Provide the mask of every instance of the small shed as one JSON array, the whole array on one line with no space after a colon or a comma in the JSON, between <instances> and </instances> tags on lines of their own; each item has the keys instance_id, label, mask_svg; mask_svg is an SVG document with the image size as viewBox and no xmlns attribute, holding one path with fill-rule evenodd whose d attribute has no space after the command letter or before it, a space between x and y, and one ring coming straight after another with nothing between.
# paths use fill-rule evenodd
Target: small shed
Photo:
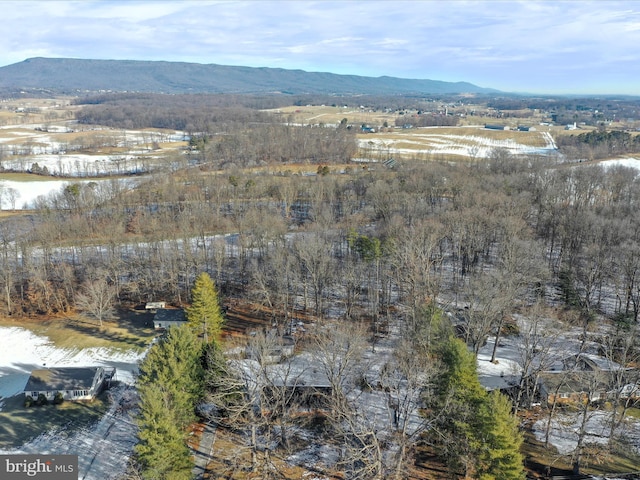
<instances>
[{"instance_id":1,"label":"small shed","mask_svg":"<svg viewBox=\"0 0 640 480\"><path fill-rule=\"evenodd\" d=\"M158 301L160 302L147 302L145 305L145 309L150 311L153 312L157 311L158 309L162 309L166 308L166 302L162 301Z\"/></svg>"},{"instance_id":2,"label":"small shed","mask_svg":"<svg viewBox=\"0 0 640 480\"><path fill-rule=\"evenodd\" d=\"M165 330L171 327L185 325L187 321L185 313L183 309L176 309L158 308L154 316L154 328L157 330Z\"/></svg>"},{"instance_id":3,"label":"small shed","mask_svg":"<svg viewBox=\"0 0 640 480\"><path fill-rule=\"evenodd\" d=\"M32 372L24 389L24 395L37 399L41 393L49 401L53 401L57 393L61 393L64 400L93 400L113 378L115 374L115 368L93 367L60 367L54 368L37 369Z\"/></svg>"}]
</instances>

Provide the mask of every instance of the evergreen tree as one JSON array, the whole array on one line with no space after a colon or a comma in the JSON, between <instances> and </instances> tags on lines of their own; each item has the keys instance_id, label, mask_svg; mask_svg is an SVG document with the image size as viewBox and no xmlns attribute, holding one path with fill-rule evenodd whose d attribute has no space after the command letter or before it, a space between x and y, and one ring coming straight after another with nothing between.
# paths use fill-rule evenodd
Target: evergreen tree
<instances>
[{"instance_id":1,"label":"evergreen tree","mask_svg":"<svg viewBox=\"0 0 640 480\"><path fill-rule=\"evenodd\" d=\"M217 291L214 282L206 272L202 272L196 279L192 291L192 301L191 306L186 309L187 319L193 330L198 334L202 333L206 343L219 339L224 321L219 304Z\"/></svg>"},{"instance_id":2,"label":"evergreen tree","mask_svg":"<svg viewBox=\"0 0 640 480\"><path fill-rule=\"evenodd\" d=\"M151 348L140 366L139 385L156 384L162 385L167 391L169 408L178 410L180 425L186 425L194 420L194 407L202 397L204 392L203 386L202 347L195 334L187 327L171 327L166 337Z\"/></svg>"},{"instance_id":3,"label":"evergreen tree","mask_svg":"<svg viewBox=\"0 0 640 480\"><path fill-rule=\"evenodd\" d=\"M475 469L477 454L482 446L482 439L478 436L481 429L481 421L478 414L486 398L487 394L479 382L476 370L476 358L468 349L464 342L451 336L443 345L440 355L444 368L438 383L438 409L443 413L439 416L438 429L441 435L442 450L451 469L456 470L464 470L465 477L472 474Z\"/></svg>"},{"instance_id":4,"label":"evergreen tree","mask_svg":"<svg viewBox=\"0 0 640 480\"><path fill-rule=\"evenodd\" d=\"M202 365L202 343L188 326L170 328L167 335L151 348L140 366L140 374L138 378L138 389L140 397L140 413L137 419L139 427L139 441L136 450L144 478L156 480L180 480L190 478L192 464L189 450L186 443L188 427L195 418L195 406L202 396L204 388L204 377Z\"/></svg>"},{"instance_id":5,"label":"evergreen tree","mask_svg":"<svg viewBox=\"0 0 640 480\"><path fill-rule=\"evenodd\" d=\"M482 479L519 480L524 478L523 458L520 452L522 437L518 429L517 418L512 414L510 401L498 392L488 395L480 383L477 374L476 357L461 340L451 337L442 347L440 355L444 368L438 382L439 391L437 407L441 413L438 428L443 452L451 468L457 470L464 469L464 475Z\"/></svg>"},{"instance_id":6,"label":"evergreen tree","mask_svg":"<svg viewBox=\"0 0 640 480\"><path fill-rule=\"evenodd\" d=\"M151 383L139 386L140 402L140 413L138 417L139 431L139 442L136 446L136 451L141 468L143 478L151 480L179 480L191 478L192 463L189 450L187 446L185 428L175 415L176 411L173 401L171 392L158 383Z\"/></svg>"},{"instance_id":7,"label":"evergreen tree","mask_svg":"<svg viewBox=\"0 0 640 480\"><path fill-rule=\"evenodd\" d=\"M479 459L479 479L484 480L519 480L524 479L523 457L520 450L523 440L522 435L519 431L517 417L511 413L511 403L507 397L496 391L489 395L482 413L484 435L484 446Z\"/></svg>"},{"instance_id":8,"label":"evergreen tree","mask_svg":"<svg viewBox=\"0 0 640 480\"><path fill-rule=\"evenodd\" d=\"M471 406L477 411L484 400L485 400L486 392L480 383L477 374L476 356L470 351L462 340L451 337L444 343L441 355L442 361L445 367L439 382L442 394L457 402Z\"/></svg>"}]
</instances>

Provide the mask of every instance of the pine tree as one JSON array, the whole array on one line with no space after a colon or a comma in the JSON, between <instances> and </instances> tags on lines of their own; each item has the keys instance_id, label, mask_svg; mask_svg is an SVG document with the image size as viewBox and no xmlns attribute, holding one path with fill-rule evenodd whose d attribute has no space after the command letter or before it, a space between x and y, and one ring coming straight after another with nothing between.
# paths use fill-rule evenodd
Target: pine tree
<instances>
[{"instance_id":1,"label":"pine tree","mask_svg":"<svg viewBox=\"0 0 640 480\"><path fill-rule=\"evenodd\" d=\"M179 480L191 478L192 463L189 450L186 444L186 436L184 428L175 416L176 410L174 409L170 391L157 382L139 386L141 412L138 417L139 431L139 442L136 446L138 461L142 469L143 478L151 480Z\"/></svg>"},{"instance_id":2,"label":"pine tree","mask_svg":"<svg viewBox=\"0 0 640 480\"><path fill-rule=\"evenodd\" d=\"M444 368L439 380L439 403L438 408L443 410L438 427L441 435L442 450L451 468L456 470L463 469L465 476L474 473L478 453L482 447L483 441L480 436L482 424L479 413L487 397L486 392L478 380L476 368L476 358L468 349L464 342L451 336L443 345L440 355Z\"/></svg>"},{"instance_id":3,"label":"pine tree","mask_svg":"<svg viewBox=\"0 0 640 480\"><path fill-rule=\"evenodd\" d=\"M517 418L511 413L511 405L508 398L496 392L489 395L479 382L475 356L460 339L450 338L444 344L440 354L444 369L439 379L439 407L443 412L438 428L442 441L443 452L451 467L455 469L465 469L464 475L487 480L520 480L524 478L523 458L520 449L523 437L519 431Z\"/></svg>"},{"instance_id":4,"label":"pine tree","mask_svg":"<svg viewBox=\"0 0 640 480\"><path fill-rule=\"evenodd\" d=\"M204 389L204 377L201 358L203 349L202 343L188 326L170 328L168 334L151 348L140 366L140 374L138 378L138 389L140 396L140 413L137 419L139 427L139 443L136 450L144 478L153 479L181 480L191 478L191 470L192 464L189 450L186 444L188 426L195 418L195 406L202 396Z\"/></svg>"},{"instance_id":5,"label":"pine tree","mask_svg":"<svg viewBox=\"0 0 640 480\"><path fill-rule=\"evenodd\" d=\"M203 386L202 347L195 334L187 327L174 327L169 329L167 336L154 346L149 352L140 366L139 385L154 384L162 385L168 391L170 403L168 407L178 411L180 416L179 421L181 425L186 425L194 419L194 407L202 397L204 390Z\"/></svg>"},{"instance_id":6,"label":"pine tree","mask_svg":"<svg viewBox=\"0 0 640 480\"><path fill-rule=\"evenodd\" d=\"M479 479L484 480L491 480L495 479L506 480L519 480L524 479L523 457L520 450L523 441L523 437L519 430L517 417L511 413L511 403L507 397L496 391L489 395L482 415L483 419L485 444L479 460Z\"/></svg>"},{"instance_id":7,"label":"pine tree","mask_svg":"<svg viewBox=\"0 0 640 480\"><path fill-rule=\"evenodd\" d=\"M221 334L222 326L224 321L219 304L217 291L214 282L206 272L202 272L196 279L192 291L192 301L191 306L186 309L186 313L187 319L193 330L198 334L202 333L206 342L218 340Z\"/></svg>"}]
</instances>

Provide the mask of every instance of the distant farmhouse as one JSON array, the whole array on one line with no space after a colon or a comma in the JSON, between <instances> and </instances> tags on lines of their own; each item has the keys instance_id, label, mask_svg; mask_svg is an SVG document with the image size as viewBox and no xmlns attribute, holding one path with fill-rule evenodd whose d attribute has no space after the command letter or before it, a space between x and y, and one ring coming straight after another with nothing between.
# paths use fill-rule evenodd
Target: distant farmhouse
<instances>
[{"instance_id":1,"label":"distant farmhouse","mask_svg":"<svg viewBox=\"0 0 640 480\"><path fill-rule=\"evenodd\" d=\"M158 308L154 316L154 328L159 331L166 330L169 328L177 326L185 325L187 320L183 309L176 309Z\"/></svg>"},{"instance_id":2,"label":"distant farmhouse","mask_svg":"<svg viewBox=\"0 0 640 480\"><path fill-rule=\"evenodd\" d=\"M61 393L64 400L93 400L114 378L116 369L112 367L62 367L33 370L24 389L25 396L30 396L36 400L41 394L49 401L53 401L57 393Z\"/></svg>"}]
</instances>

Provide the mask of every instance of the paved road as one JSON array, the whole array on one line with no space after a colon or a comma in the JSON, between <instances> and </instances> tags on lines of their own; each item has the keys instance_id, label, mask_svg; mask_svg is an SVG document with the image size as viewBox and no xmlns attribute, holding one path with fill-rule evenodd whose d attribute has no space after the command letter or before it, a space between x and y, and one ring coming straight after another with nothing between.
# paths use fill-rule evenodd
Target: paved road
<instances>
[{"instance_id":1,"label":"paved road","mask_svg":"<svg viewBox=\"0 0 640 480\"><path fill-rule=\"evenodd\" d=\"M195 464L192 472L196 479L196 480L205 479L204 475L206 471L206 468L211 459L213 452L213 447L215 440L215 431L216 433L215 425L211 422L207 422L201 436L198 448L194 453L195 457Z\"/></svg>"}]
</instances>

